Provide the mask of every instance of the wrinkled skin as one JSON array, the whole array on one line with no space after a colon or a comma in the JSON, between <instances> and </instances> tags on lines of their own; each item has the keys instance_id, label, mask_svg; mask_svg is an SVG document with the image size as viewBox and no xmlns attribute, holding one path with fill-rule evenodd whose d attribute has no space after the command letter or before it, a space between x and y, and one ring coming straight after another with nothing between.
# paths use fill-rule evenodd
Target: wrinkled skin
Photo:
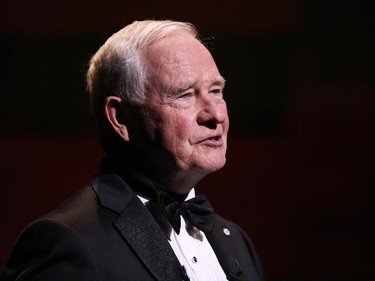
<instances>
[{"instance_id":1,"label":"wrinkled skin","mask_svg":"<svg viewBox=\"0 0 375 281\"><path fill-rule=\"evenodd\" d=\"M197 39L187 34L177 34L158 41L147 48L143 53L143 58L146 63L147 82L147 95L142 109L143 115L130 128L130 140L135 142L141 148L147 173L152 175L154 181L177 193L184 193L190 190L204 176L223 167L226 160L227 136L229 125L226 103L223 98L224 79L220 74L210 53Z\"/></svg>"}]
</instances>

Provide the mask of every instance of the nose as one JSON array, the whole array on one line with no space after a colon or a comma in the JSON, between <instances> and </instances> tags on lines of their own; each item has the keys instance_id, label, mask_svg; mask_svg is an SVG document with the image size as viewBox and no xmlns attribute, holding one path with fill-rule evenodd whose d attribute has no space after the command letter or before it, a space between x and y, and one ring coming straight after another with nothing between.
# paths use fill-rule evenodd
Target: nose
<instances>
[{"instance_id":1,"label":"nose","mask_svg":"<svg viewBox=\"0 0 375 281\"><path fill-rule=\"evenodd\" d=\"M224 123L227 118L228 118L227 114L227 110L226 103L222 97L218 97L209 95L208 97L202 98L197 119L198 124L205 125L211 128L216 128L216 125Z\"/></svg>"}]
</instances>

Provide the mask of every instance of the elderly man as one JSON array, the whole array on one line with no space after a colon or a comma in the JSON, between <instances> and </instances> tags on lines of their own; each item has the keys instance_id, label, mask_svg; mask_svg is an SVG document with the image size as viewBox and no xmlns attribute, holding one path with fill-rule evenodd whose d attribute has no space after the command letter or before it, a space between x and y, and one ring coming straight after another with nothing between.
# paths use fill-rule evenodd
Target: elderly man
<instances>
[{"instance_id":1,"label":"elderly man","mask_svg":"<svg viewBox=\"0 0 375 281\"><path fill-rule=\"evenodd\" d=\"M143 21L132 23L109 38L91 60L87 76L87 87L98 126L100 139L106 155L101 164L97 174L89 184L52 212L29 225L20 236L9 258L1 280L101 280L105 281L126 280L144 281L151 280L246 280L257 281L263 279L256 253L249 239L236 225L213 213L211 206L204 195L195 196L194 186L205 176L222 168L226 160L227 135L229 126L226 104L223 98L224 79L220 74L210 53L197 38L197 32L191 24L171 21Z\"/></svg>"}]
</instances>

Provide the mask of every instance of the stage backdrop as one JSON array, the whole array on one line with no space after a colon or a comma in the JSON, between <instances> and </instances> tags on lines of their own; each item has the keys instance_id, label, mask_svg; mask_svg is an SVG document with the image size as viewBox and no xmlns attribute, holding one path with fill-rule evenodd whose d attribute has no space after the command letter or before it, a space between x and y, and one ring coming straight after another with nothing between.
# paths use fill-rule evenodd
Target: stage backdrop
<instances>
[{"instance_id":1,"label":"stage backdrop","mask_svg":"<svg viewBox=\"0 0 375 281\"><path fill-rule=\"evenodd\" d=\"M93 1L89 3L69 0L47 1L3 0L0 5L0 221L1 228L0 263L2 267L19 232L31 221L52 209L90 180L103 154L96 137L96 129L88 111L84 80L88 60L108 36L133 20L147 18L189 21L197 26L214 56L227 84L225 95L230 112L231 124L227 166L219 172L209 176L197 186L198 193L208 194L217 212L241 225L252 238L257 248L268 281L351 281L355 280L368 281L375 279L375 163L375 95L374 91L375 57L373 4L318 1L278 0L254 1L141 1Z\"/></svg>"}]
</instances>

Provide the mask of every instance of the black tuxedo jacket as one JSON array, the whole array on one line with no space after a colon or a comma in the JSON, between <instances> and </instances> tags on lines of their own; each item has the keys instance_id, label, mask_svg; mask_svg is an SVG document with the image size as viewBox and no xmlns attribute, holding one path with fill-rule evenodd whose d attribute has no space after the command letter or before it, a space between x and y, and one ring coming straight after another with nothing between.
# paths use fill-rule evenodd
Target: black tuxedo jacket
<instances>
[{"instance_id":1,"label":"black tuxedo jacket","mask_svg":"<svg viewBox=\"0 0 375 281\"><path fill-rule=\"evenodd\" d=\"M184 280L183 270L171 247L165 235L152 216L127 183L116 174L106 174L94 178L90 185L86 186L51 213L35 221L25 229L16 242L2 274L0 280L77 281L99 280L106 281L128 280L141 281L156 280L169 281ZM262 274L256 253L250 241L242 231L234 224L216 215L214 228L212 233L205 233L217 256L219 261L229 280L244 280L255 281L262 280Z\"/></svg>"}]
</instances>

